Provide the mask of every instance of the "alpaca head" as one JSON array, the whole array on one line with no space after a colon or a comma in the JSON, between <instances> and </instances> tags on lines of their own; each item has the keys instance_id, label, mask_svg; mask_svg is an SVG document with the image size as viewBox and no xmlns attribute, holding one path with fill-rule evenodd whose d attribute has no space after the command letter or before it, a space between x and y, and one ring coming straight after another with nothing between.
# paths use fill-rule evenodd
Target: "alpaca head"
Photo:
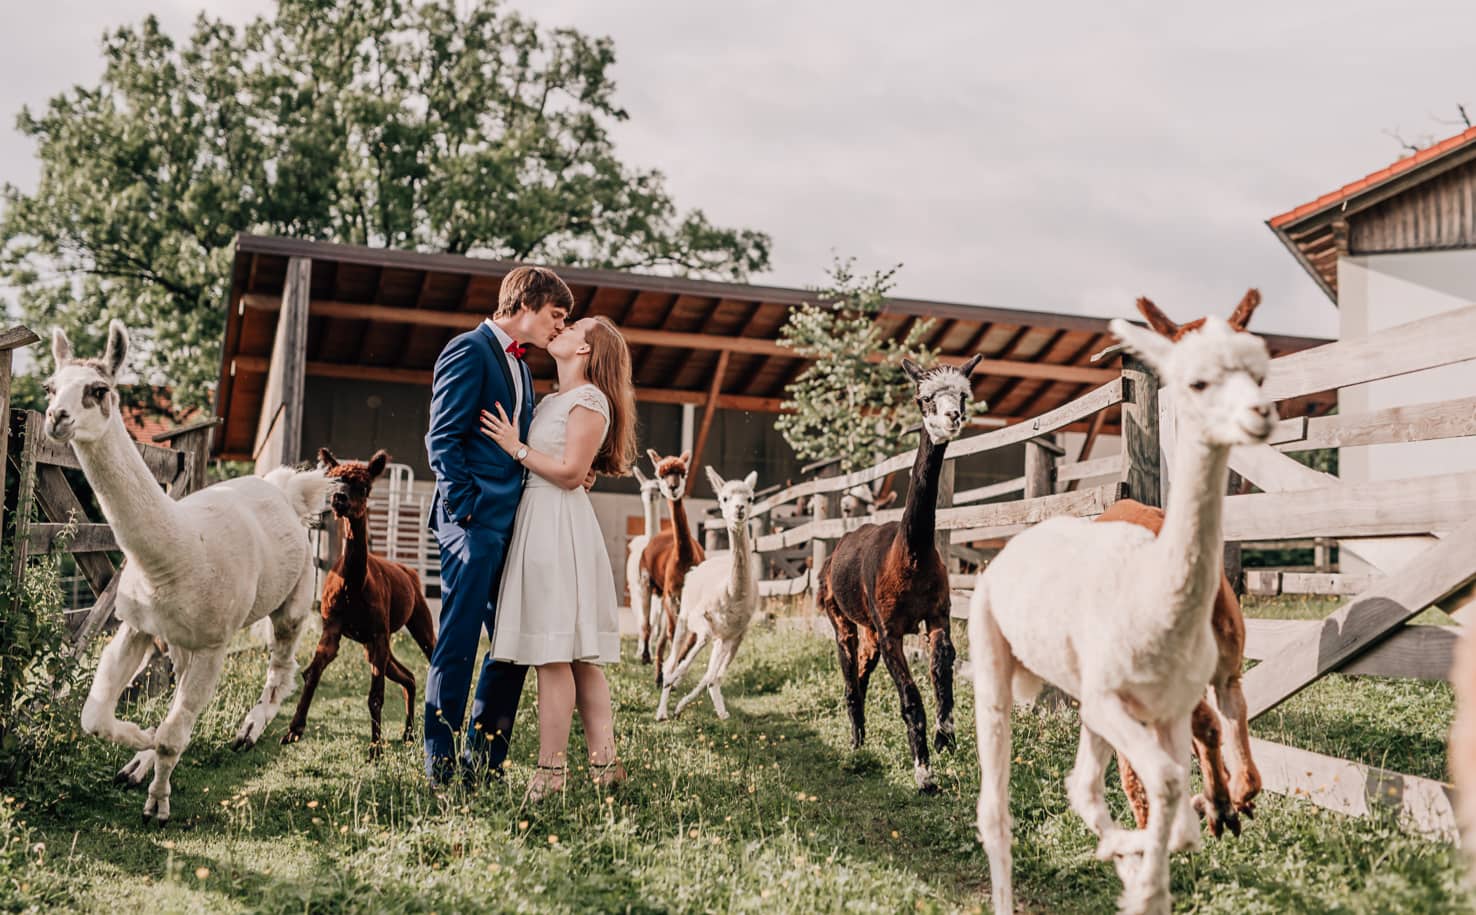
<instances>
[{"instance_id":1,"label":"alpaca head","mask_svg":"<svg viewBox=\"0 0 1476 915\"><path fill-rule=\"evenodd\" d=\"M1261 391L1270 360L1263 340L1251 334L1237 332L1221 318L1207 318L1199 332L1187 334L1174 343L1155 333L1115 318L1109 330L1156 373L1164 387L1173 391L1174 405L1180 416L1192 420L1206 442L1221 446L1264 443L1278 418L1274 406Z\"/></svg>"},{"instance_id":2,"label":"alpaca head","mask_svg":"<svg viewBox=\"0 0 1476 915\"><path fill-rule=\"evenodd\" d=\"M381 449L374 454L369 462L349 461L340 461L325 447L318 450L318 459L326 470L326 475L333 483L329 503L336 517L353 520L362 519L367 512L368 499L374 482L383 472L389 460L389 454Z\"/></svg>"},{"instance_id":3,"label":"alpaca head","mask_svg":"<svg viewBox=\"0 0 1476 915\"><path fill-rule=\"evenodd\" d=\"M872 487L862 484L858 484L844 491L840 501L841 513L843 517L858 517L862 515L871 514L881 510L895 500L897 493L891 490L884 496L879 496ZM884 483L879 479L874 486L879 489Z\"/></svg>"},{"instance_id":4,"label":"alpaca head","mask_svg":"<svg viewBox=\"0 0 1476 915\"><path fill-rule=\"evenodd\" d=\"M959 367L941 365L925 370L910 359L903 359L903 368L916 385L915 399L922 413L924 429L933 444L938 445L953 440L963 429L968 419L969 407L972 400L972 385L968 377L983 357L979 353Z\"/></svg>"},{"instance_id":5,"label":"alpaca head","mask_svg":"<svg viewBox=\"0 0 1476 915\"><path fill-rule=\"evenodd\" d=\"M1187 334L1200 329L1205 323L1206 318L1200 318L1181 325L1175 323L1150 300L1141 296L1137 301L1137 308L1152 328L1171 341L1177 341ZM1245 331L1251 317L1261 301L1261 295L1257 289L1251 288L1245 294L1227 321L1232 330Z\"/></svg>"},{"instance_id":6,"label":"alpaca head","mask_svg":"<svg viewBox=\"0 0 1476 915\"><path fill-rule=\"evenodd\" d=\"M654 506L660 498L660 488L658 480L645 475L638 465L632 465L633 472L640 485L640 495L643 505Z\"/></svg>"},{"instance_id":7,"label":"alpaca head","mask_svg":"<svg viewBox=\"0 0 1476 915\"><path fill-rule=\"evenodd\" d=\"M656 481L662 496L671 501L680 500L684 495L691 457L690 451L684 452L679 456L663 458L652 449L648 449L647 454L653 465Z\"/></svg>"},{"instance_id":8,"label":"alpaca head","mask_svg":"<svg viewBox=\"0 0 1476 915\"><path fill-rule=\"evenodd\" d=\"M705 468L710 482L717 496L721 513L727 526L731 529L739 527L747 521L752 508L757 477L756 471L751 471L744 479L725 481L710 465Z\"/></svg>"},{"instance_id":9,"label":"alpaca head","mask_svg":"<svg viewBox=\"0 0 1476 915\"><path fill-rule=\"evenodd\" d=\"M128 334L122 322L115 320L110 325L106 351L100 359L78 359L73 356L70 342L65 332L59 328L53 331L52 351L57 370L44 384L48 399L44 427L45 434L58 443L73 441L87 443L96 441L104 436L110 418L119 408L116 380L125 362L128 345Z\"/></svg>"}]
</instances>

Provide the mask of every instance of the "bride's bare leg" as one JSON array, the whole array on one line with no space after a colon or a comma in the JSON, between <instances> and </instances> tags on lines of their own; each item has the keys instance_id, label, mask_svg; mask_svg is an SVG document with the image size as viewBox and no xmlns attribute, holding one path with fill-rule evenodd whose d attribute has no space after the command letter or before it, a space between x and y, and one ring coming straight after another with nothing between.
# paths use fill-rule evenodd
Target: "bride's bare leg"
<instances>
[{"instance_id":1,"label":"bride's bare leg","mask_svg":"<svg viewBox=\"0 0 1476 915\"><path fill-rule=\"evenodd\" d=\"M538 758L538 770L530 783L529 791L537 799L562 787L567 759L567 748L575 697L575 682L570 663L553 663L536 667L538 688L538 719L540 743Z\"/></svg>"},{"instance_id":2,"label":"bride's bare leg","mask_svg":"<svg viewBox=\"0 0 1476 915\"><path fill-rule=\"evenodd\" d=\"M609 687L601 666L576 662L572 665L577 705L582 721L588 749L589 762L593 765L607 765L616 759L612 708Z\"/></svg>"}]
</instances>

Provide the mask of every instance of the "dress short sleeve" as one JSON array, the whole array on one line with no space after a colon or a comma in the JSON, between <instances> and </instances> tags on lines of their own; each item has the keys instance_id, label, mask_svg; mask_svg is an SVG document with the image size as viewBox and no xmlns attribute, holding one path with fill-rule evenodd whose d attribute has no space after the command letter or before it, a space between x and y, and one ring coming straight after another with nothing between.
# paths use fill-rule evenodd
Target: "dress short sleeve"
<instances>
[{"instance_id":1,"label":"dress short sleeve","mask_svg":"<svg viewBox=\"0 0 1476 915\"><path fill-rule=\"evenodd\" d=\"M600 415L608 423L610 419L610 409L607 398L601 390L594 385L588 384L580 387L571 393L571 400L570 409L576 406L584 407Z\"/></svg>"}]
</instances>

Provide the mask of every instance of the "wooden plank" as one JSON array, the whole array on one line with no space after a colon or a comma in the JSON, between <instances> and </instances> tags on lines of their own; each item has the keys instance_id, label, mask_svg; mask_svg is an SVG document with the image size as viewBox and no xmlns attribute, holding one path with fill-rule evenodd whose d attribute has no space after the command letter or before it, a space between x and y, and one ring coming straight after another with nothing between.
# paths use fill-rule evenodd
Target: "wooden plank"
<instances>
[{"instance_id":1,"label":"wooden plank","mask_svg":"<svg viewBox=\"0 0 1476 915\"><path fill-rule=\"evenodd\" d=\"M1427 533L1455 528L1476 515L1476 471L1435 476L1340 485L1299 491L1260 493L1226 498L1224 510L1224 535L1227 540L1294 539L1308 537L1354 537Z\"/></svg>"},{"instance_id":2,"label":"wooden plank","mask_svg":"<svg viewBox=\"0 0 1476 915\"><path fill-rule=\"evenodd\" d=\"M1476 337L1476 306L1468 306L1378 332L1363 339L1339 341L1274 359L1262 390L1268 398L1278 400L1383 379L1435 367L1476 359L1476 348L1470 344Z\"/></svg>"},{"instance_id":3,"label":"wooden plank","mask_svg":"<svg viewBox=\"0 0 1476 915\"><path fill-rule=\"evenodd\" d=\"M703 406L703 415L696 440L693 446L691 468L693 472L687 476L686 493L689 497L694 490L699 475L696 471L701 464L701 460L710 429L717 410L717 405L730 355L730 350L722 350L719 354L705 402Z\"/></svg>"},{"instance_id":4,"label":"wooden plank","mask_svg":"<svg viewBox=\"0 0 1476 915\"><path fill-rule=\"evenodd\" d=\"M1042 444L1050 441L1049 435L1030 441L1025 444L1024 498L1028 500L1036 499L1053 494L1055 485L1053 456Z\"/></svg>"},{"instance_id":5,"label":"wooden plank","mask_svg":"<svg viewBox=\"0 0 1476 915\"><path fill-rule=\"evenodd\" d=\"M0 499L6 491L5 483L7 471L8 453L10 434L10 408L13 362L13 351L6 349L0 351L0 417L6 424L6 428L0 431Z\"/></svg>"},{"instance_id":6,"label":"wooden plank","mask_svg":"<svg viewBox=\"0 0 1476 915\"><path fill-rule=\"evenodd\" d=\"M955 494L953 502L955 506L982 501L1015 492L1023 492L1025 484L1024 476L968 490L959 491Z\"/></svg>"},{"instance_id":7,"label":"wooden plank","mask_svg":"<svg viewBox=\"0 0 1476 915\"><path fill-rule=\"evenodd\" d=\"M1245 593L1259 597L1274 597L1281 593L1281 573L1277 571L1260 569L1244 569L1243 574Z\"/></svg>"},{"instance_id":8,"label":"wooden plank","mask_svg":"<svg viewBox=\"0 0 1476 915\"><path fill-rule=\"evenodd\" d=\"M133 442L151 473L161 484L171 481L180 469L178 453L170 449L138 442ZM70 444L56 443L42 433L37 444L36 460L38 464L62 467L78 470L83 469Z\"/></svg>"},{"instance_id":9,"label":"wooden plank","mask_svg":"<svg viewBox=\"0 0 1476 915\"><path fill-rule=\"evenodd\" d=\"M66 542L65 549L73 553L87 553L120 550L115 537L108 524L84 523L76 525L70 539ZM28 537L31 551L48 553L71 525L62 523L36 523L29 526Z\"/></svg>"},{"instance_id":10,"label":"wooden plank","mask_svg":"<svg viewBox=\"0 0 1476 915\"><path fill-rule=\"evenodd\" d=\"M1149 506L1161 506L1161 488L1162 474L1160 463L1158 380L1142 361L1126 354L1123 358L1123 380L1125 387L1122 409L1122 428L1123 460L1121 481L1125 484L1126 496Z\"/></svg>"},{"instance_id":11,"label":"wooden plank","mask_svg":"<svg viewBox=\"0 0 1476 915\"><path fill-rule=\"evenodd\" d=\"M1438 781L1389 771L1296 748L1253 737L1250 745L1265 789L1289 796L1304 798L1324 808L1350 816L1361 817L1381 808L1393 810L1404 827L1441 841L1454 842L1458 837L1453 805L1453 788Z\"/></svg>"},{"instance_id":12,"label":"wooden plank","mask_svg":"<svg viewBox=\"0 0 1476 915\"><path fill-rule=\"evenodd\" d=\"M1093 460L1056 464L1055 477L1058 483L1119 474L1123 464L1123 458L1120 454Z\"/></svg>"},{"instance_id":13,"label":"wooden plank","mask_svg":"<svg viewBox=\"0 0 1476 915\"><path fill-rule=\"evenodd\" d=\"M1247 674L1243 684L1252 719L1279 704L1325 673L1336 669L1386 635L1390 630L1476 579L1476 522L1469 522L1440 541L1411 563L1379 580L1375 585L1353 598L1311 630L1287 641L1279 651Z\"/></svg>"},{"instance_id":14,"label":"wooden plank","mask_svg":"<svg viewBox=\"0 0 1476 915\"><path fill-rule=\"evenodd\" d=\"M1304 429L1298 438L1280 440L1276 446L1278 451L1291 452L1325 448L1435 440L1457 437L1476 436L1476 396L1451 400L1397 407L1354 414L1344 414L1304 419Z\"/></svg>"},{"instance_id":15,"label":"wooden plank","mask_svg":"<svg viewBox=\"0 0 1476 915\"><path fill-rule=\"evenodd\" d=\"M117 589L121 579L121 575L115 575L88 613L76 634L71 650L73 657L81 656L86 650L90 643L101 631L113 614L115 606Z\"/></svg>"},{"instance_id":16,"label":"wooden plank","mask_svg":"<svg viewBox=\"0 0 1476 915\"><path fill-rule=\"evenodd\" d=\"M0 351L10 351L39 342L41 338L29 328L23 325L14 325L0 332Z\"/></svg>"},{"instance_id":17,"label":"wooden plank","mask_svg":"<svg viewBox=\"0 0 1476 915\"><path fill-rule=\"evenodd\" d=\"M68 523L74 519L79 522L86 522L87 516L84 507L72 490L60 468L53 466L41 466L37 468L36 492L43 514L53 522ZM94 593L99 594L104 590L116 571L110 559L106 556L87 553L75 555L78 567L87 579Z\"/></svg>"},{"instance_id":18,"label":"wooden plank","mask_svg":"<svg viewBox=\"0 0 1476 915\"><path fill-rule=\"evenodd\" d=\"M18 467L18 478L17 495L12 523L13 537L13 561L12 578L15 594L23 593L23 579L29 551L29 532L34 504L34 490L38 463L37 454L39 443L44 437L42 430L43 416L36 411L28 411L12 414L12 429L19 428L19 450L16 455Z\"/></svg>"},{"instance_id":19,"label":"wooden plank","mask_svg":"<svg viewBox=\"0 0 1476 915\"><path fill-rule=\"evenodd\" d=\"M1378 676L1431 680L1448 680L1461 628L1455 626L1405 625L1393 631L1388 638L1336 669L1339 674ZM1244 655L1247 659L1262 660L1274 655L1290 640L1316 633L1322 625L1322 620L1276 620L1249 618L1245 620L1246 636Z\"/></svg>"},{"instance_id":20,"label":"wooden plank","mask_svg":"<svg viewBox=\"0 0 1476 915\"><path fill-rule=\"evenodd\" d=\"M1281 592L1291 594L1334 595L1351 595L1367 589L1371 585L1373 577L1369 575L1326 573L1283 572L1281 578Z\"/></svg>"},{"instance_id":21,"label":"wooden plank","mask_svg":"<svg viewBox=\"0 0 1476 915\"><path fill-rule=\"evenodd\" d=\"M808 571L792 579L764 580L759 582L759 593L761 597L794 596L806 593L811 588L811 574Z\"/></svg>"},{"instance_id":22,"label":"wooden plank","mask_svg":"<svg viewBox=\"0 0 1476 915\"><path fill-rule=\"evenodd\" d=\"M1119 482L1105 486L1044 496L1035 499L955 509L946 516L940 512L939 526L952 532L949 538L955 543L965 543L1011 536L1041 521L1058 516L1093 517L1100 514L1122 496Z\"/></svg>"}]
</instances>

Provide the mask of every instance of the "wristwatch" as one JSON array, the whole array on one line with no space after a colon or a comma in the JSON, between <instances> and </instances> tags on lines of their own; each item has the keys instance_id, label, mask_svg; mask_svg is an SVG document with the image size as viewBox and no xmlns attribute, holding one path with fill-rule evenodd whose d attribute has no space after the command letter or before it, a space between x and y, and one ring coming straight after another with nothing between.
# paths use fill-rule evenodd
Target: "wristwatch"
<instances>
[{"instance_id":1,"label":"wristwatch","mask_svg":"<svg viewBox=\"0 0 1476 915\"><path fill-rule=\"evenodd\" d=\"M513 454L515 461L521 463L525 460L529 453L529 448L525 445L523 445Z\"/></svg>"}]
</instances>

